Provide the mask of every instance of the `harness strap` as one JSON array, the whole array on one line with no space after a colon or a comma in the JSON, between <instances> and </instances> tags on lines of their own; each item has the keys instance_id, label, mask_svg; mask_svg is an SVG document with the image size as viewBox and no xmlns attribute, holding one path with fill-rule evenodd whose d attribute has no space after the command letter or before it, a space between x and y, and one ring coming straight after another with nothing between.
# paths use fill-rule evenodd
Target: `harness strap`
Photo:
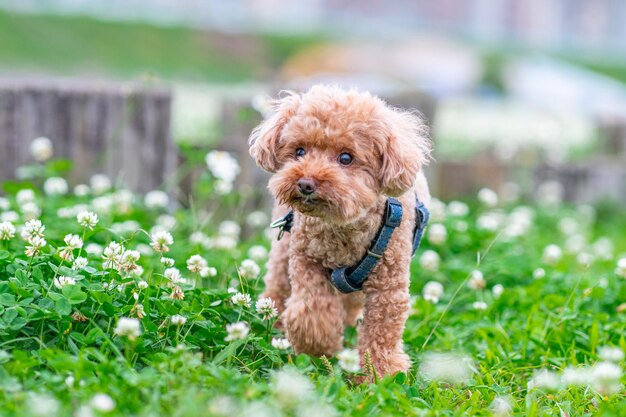
<instances>
[{"instance_id":1,"label":"harness strap","mask_svg":"<svg viewBox=\"0 0 626 417\"><path fill-rule=\"evenodd\" d=\"M361 290L365 281L383 256L394 231L401 223L403 212L401 203L396 198L388 198L380 227L364 257L354 267L341 267L331 272L331 282L341 293L349 293ZM416 222L414 230L412 256L419 247L425 228L429 219L429 211L421 201L416 197ZM292 210L284 216L273 222L269 227L281 229L277 239L280 240L285 232L290 232L293 225L294 212Z\"/></svg>"}]
</instances>

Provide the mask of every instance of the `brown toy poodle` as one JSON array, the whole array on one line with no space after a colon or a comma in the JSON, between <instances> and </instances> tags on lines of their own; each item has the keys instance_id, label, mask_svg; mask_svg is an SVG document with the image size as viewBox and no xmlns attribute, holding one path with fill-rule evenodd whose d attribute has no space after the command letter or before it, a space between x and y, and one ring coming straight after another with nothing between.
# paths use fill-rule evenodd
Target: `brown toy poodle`
<instances>
[{"instance_id":1,"label":"brown toy poodle","mask_svg":"<svg viewBox=\"0 0 626 417\"><path fill-rule=\"evenodd\" d=\"M428 217L429 190L421 168L429 161L431 146L424 123L415 114L390 107L382 100L368 93L319 85L302 94L289 93L277 101L271 113L250 135L250 153L262 168L274 174L269 183L269 189L276 199L274 215L280 218L274 225L281 229L272 243L264 296L274 300L281 314L281 322L296 353L316 355L332 355L342 348L344 325L354 325L362 313L362 321L358 329L358 346L362 361L368 351L378 376L408 370L411 362L403 350L402 336L409 309L409 265Z\"/></svg>"}]
</instances>

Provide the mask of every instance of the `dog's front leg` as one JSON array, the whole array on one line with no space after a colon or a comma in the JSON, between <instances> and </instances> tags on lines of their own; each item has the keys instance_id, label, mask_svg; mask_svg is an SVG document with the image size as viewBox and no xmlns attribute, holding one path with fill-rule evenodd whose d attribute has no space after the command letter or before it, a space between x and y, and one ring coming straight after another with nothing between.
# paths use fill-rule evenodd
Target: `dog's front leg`
<instances>
[{"instance_id":1,"label":"dog's front leg","mask_svg":"<svg viewBox=\"0 0 626 417\"><path fill-rule=\"evenodd\" d=\"M406 372L410 366L410 360L403 350L402 336L409 309L409 275L408 266L399 268L397 264L392 267L383 263L379 267L375 274L371 275L364 285L365 299L363 320L359 328L359 339L358 343L362 364L365 353L369 352L376 372L379 377L399 372Z\"/></svg>"},{"instance_id":2,"label":"dog's front leg","mask_svg":"<svg viewBox=\"0 0 626 417\"><path fill-rule=\"evenodd\" d=\"M296 353L304 353L317 356L325 355L330 356L342 348L344 312L341 300L336 294L329 281L327 270L320 265L309 260L303 255L292 251L289 266L289 274L291 281L291 295L287 302L285 311L282 317L282 321L286 329L288 338Z\"/></svg>"}]
</instances>

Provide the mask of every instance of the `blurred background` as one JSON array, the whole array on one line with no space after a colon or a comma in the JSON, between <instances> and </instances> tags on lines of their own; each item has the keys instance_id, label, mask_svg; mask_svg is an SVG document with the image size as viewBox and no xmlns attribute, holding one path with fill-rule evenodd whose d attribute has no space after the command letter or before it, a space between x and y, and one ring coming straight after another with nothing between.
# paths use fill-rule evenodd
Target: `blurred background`
<instances>
[{"instance_id":1,"label":"blurred background","mask_svg":"<svg viewBox=\"0 0 626 417\"><path fill-rule=\"evenodd\" d=\"M32 159L30 144L35 137L49 137L57 154L72 162L68 178L75 184L102 172L140 192L160 188L186 196L199 174L186 162L203 158L209 148L234 153L241 166L237 187L262 189L266 179L247 154L247 136L267 109L267 98L284 89L302 90L319 81L370 90L396 105L420 110L430 126L435 146L435 162L427 169L434 195L444 199L459 198L488 186L507 198L527 197L549 202L571 201L626 200L626 2L617 0L179 0L1 0L0 13L0 179L25 178L32 174L17 168Z\"/></svg>"}]
</instances>

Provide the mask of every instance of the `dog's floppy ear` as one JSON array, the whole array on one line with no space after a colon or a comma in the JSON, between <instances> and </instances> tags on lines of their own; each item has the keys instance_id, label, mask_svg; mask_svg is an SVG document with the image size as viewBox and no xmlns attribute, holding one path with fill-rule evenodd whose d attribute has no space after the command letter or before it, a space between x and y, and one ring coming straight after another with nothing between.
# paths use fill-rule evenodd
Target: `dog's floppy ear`
<instances>
[{"instance_id":1,"label":"dog's floppy ear","mask_svg":"<svg viewBox=\"0 0 626 417\"><path fill-rule=\"evenodd\" d=\"M289 93L286 96L275 101L265 120L252 131L249 140L249 150L250 154L261 168L272 173L277 171L280 166L276 153L281 134L284 127L289 120L295 113L300 103L300 96L294 93Z\"/></svg>"},{"instance_id":2,"label":"dog's floppy ear","mask_svg":"<svg viewBox=\"0 0 626 417\"><path fill-rule=\"evenodd\" d=\"M416 114L396 109L385 108L384 126L385 138L382 142L380 151L382 159L380 175L381 192L389 196L400 196L414 185L418 171L430 161L431 143L427 134L427 129L421 118Z\"/></svg>"}]
</instances>

